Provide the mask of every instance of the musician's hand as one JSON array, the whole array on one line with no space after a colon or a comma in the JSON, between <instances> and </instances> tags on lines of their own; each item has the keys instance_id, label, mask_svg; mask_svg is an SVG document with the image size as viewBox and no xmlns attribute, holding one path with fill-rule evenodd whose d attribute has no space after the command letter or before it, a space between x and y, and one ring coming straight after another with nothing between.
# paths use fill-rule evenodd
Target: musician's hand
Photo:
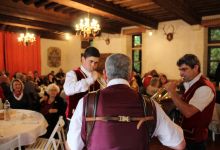
<instances>
[{"instance_id":1,"label":"musician's hand","mask_svg":"<svg viewBox=\"0 0 220 150\"><path fill-rule=\"evenodd\" d=\"M169 82L163 86L167 91L168 93L172 93L176 92L177 85L176 82L172 81L170 82Z\"/></svg>"},{"instance_id":2,"label":"musician's hand","mask_svg":"<svg viewBox=\"0 0 220 150\"><path fill-rule=\"evenodd\" d=\"M92 77L95 82L98 78L99 77L99 73L96 71L94 71L90 74L92 74Z\"/></svg>"}]
</instances>

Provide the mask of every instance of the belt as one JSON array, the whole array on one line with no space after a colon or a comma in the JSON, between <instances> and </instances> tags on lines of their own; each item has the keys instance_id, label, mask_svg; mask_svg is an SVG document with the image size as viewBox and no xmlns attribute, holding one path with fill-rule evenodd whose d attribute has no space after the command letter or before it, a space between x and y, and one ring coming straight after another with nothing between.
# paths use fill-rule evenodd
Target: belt
<instances>
[{"instance_id":1,"label":"belt","mask_svg":"<svg viewBox=\"0 0 220 150\"><path fill-rule=\"evenodd\" d=\"M86 117L86 121L106 121L104 122L111 121L126 122L131 122L138 121L137 128L138 129L139 129L142 123L146 121L152 120L155 118L152 116L142 117L138 117L122 116L111 117L109 116L106 116L102 117Z\"/></svg>"}]
</instances>

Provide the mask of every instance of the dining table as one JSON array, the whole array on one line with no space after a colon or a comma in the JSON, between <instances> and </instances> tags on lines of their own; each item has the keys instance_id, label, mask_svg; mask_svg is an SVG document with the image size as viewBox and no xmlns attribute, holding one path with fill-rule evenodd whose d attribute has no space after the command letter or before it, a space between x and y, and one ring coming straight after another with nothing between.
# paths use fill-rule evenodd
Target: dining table
<instances>
[{"instance_id":1,"label":"dining table","mask_svg":"<svg viewBox=\"0 0 220 150\"><path fill-rule=\"evenodd\" d=\"M15 136L20 135L20 142L21 146L29 145L34 143L38 137L43 135L47 132L47 128L48 124L46 120L42 114L38 112L30 110L20 109L11 109L9 110L10 118L9 120L5 120L3 116L3 119L1 116L0 121L0 145L4 143L6 143L14 138ZM4 110L0 110L0 114L4 114Z\"/></svg>"}]
</instances>

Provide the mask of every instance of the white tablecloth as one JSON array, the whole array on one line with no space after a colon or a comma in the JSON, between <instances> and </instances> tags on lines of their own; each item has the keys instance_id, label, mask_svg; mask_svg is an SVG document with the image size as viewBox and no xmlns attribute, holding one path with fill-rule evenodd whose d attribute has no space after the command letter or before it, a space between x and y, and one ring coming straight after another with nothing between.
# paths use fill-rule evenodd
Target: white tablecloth
<instances>
[{"instance_id":1,"label":"white tablecloth","mask_svg":"<svg viewBox=\"0 0 220 150\"><path fill-rule=\"evenodd\" d=\"M29 110L19 109L11 109L10 111L10 115L11 119L8 121L0 120L0 144L4 143L8 141L17 135L20 135L21 145L29 145L35 142L37 137L38 137L45 134L47 130L46 129L48 125L47 121L46 120L43 115L37 112Z\"/></svg>"}]
</instances>

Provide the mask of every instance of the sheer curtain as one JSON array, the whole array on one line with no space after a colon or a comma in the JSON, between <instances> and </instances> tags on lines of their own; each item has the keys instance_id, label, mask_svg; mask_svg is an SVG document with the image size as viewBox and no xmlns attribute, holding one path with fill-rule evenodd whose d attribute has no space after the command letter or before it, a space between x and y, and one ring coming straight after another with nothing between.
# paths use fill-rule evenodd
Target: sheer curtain
<instances>
[{"instance_id":1,"label":"sheer curtain","mask_svg":"<svg viewBox=\"0 0 220 150\"><path fill-rule=\"evenodd\" d=\"M36 36L36 41L30 45L26 46L25 46L17 41L18 35L17 33L7 32L5 32L5 40L4 38L5 44L5 54L6 70L10 73L11 77L16 71L27 73L28 71L32 71L37 70L40 74L41 70L41 64L40 45L40 37L38 36Z\"/></svg>"}]
</instances>

